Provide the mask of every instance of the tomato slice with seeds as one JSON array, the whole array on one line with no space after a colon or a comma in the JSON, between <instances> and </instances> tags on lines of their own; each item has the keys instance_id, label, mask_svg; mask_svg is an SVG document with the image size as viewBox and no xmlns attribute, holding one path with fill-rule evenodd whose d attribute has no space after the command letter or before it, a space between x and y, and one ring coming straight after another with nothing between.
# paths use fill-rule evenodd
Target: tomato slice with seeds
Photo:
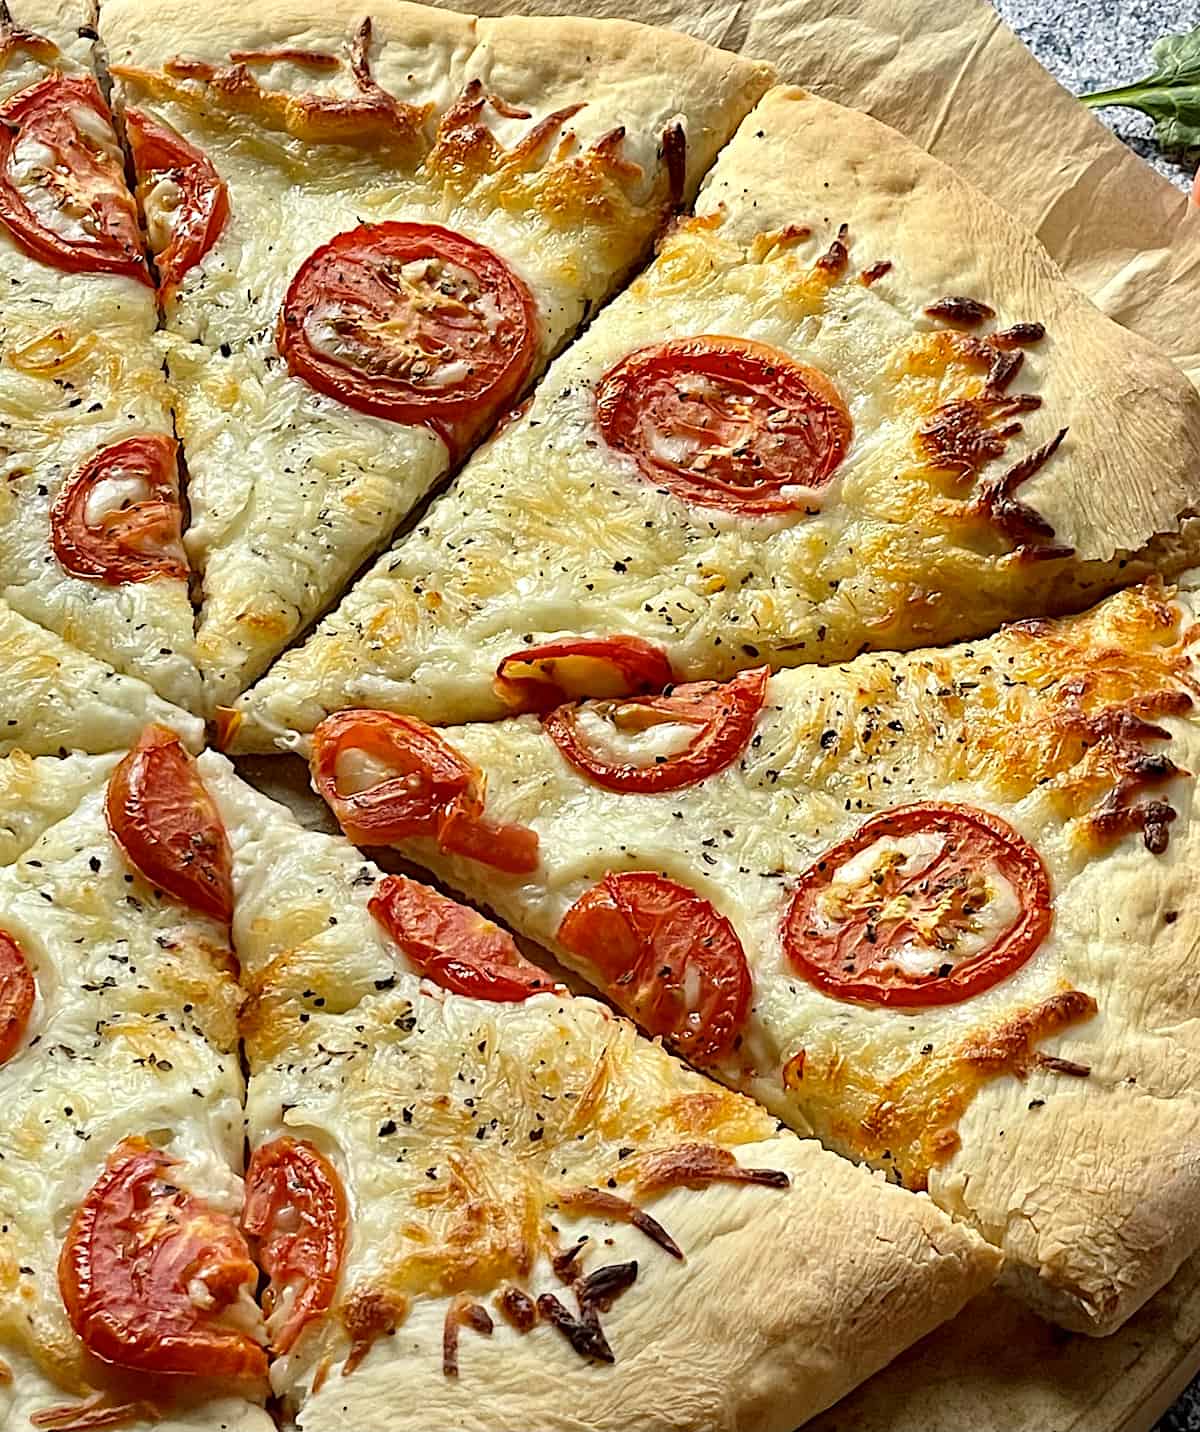
<instances>
[{"instance_id":1,"label":"tomato slice with seeds","mask_svg":"<svg viewBox=\"0 0 1200 1432\"><path fill-rule=\"evenodd\" d=\"M51 541L59 564L70 574L115 585L146 581L160 577L187 579L189 569L181 538L182 518L176 457L178 444L165 434L147 434L124 439L96 452L62 488L50 513Z\"/></svg>"},{"instance_id":2,"label":"tomato slice with seeds","mask_svg":"<svg viewBox=\"0 0 1200 1432\"><path fill-rule=\"evenodd\" d=\"M607 875L574 903L562 920L557 937L564 948L594 968L607 994L651 1035L662 1036L681 1055L701 1065L714 1064L733 1052L748 1016L753 984L741 941L730 922L693 889L653 872L631 872Z\"/></svg>"},{"instance_id":3,"label":"tomato slice with seeds","mask_svg":"<svg viewBox=\"0 0 1200 1432\"><path fill-rule=\"evenodd\" d=\"M16 1051L24 1037L36 995L34 977L20 945L8 931L0 930L0 1065L4 1064Z\"/></svg>"},{"instance_id":4,"label":"tomato slice with seeds","mask_svg":"<svg viewBox=\"0 0 1200 1432\"><path fill-rule=\"evenodd\" d=\"M565 639L523 649L504 658L498 666L493 686L498 696L515 711L545 712L563 703L586 696L603 697L629 696L660 691L675 679L667 653L660 647L636 637L618 637Z\"/></svg>"},{"instance_id":5,"label":"tomato slice with seeds","mask_svg":"<svg viewBox=\"0 0 1200 1432\"><path fill-rule=\"evenodd\" d=\"M853 835L830 850L800 877L784 923L783 938L787 958L805 979L833 998L892 1007L918 1007L958 1003L984 991L1017 971L1036 951L1051 927L1050 883L1038 851L999 817L966 805L923 803L896 808L869 819Z\"/></svg>"},{"instance_id":6,"label":"tomato slice with seeds","mask_svg":"<svg viewBox=\"0 0 1200 1432\"><path fill-rule=\"evenodd\" d=\"M661 793L693 785L731 766L746 749L765 698L769 669L760 668L740 674L727 683L703 682L679 686L669 695L561 706L543 717L544 728L568 761L602 788L625 793Z\"/></svg>"},{"instance_id":7,"label":"tomato slice with seeds","mask_svg":"<svg viewBox=\"0 0 1200 1432\"><path fill-rule=\"evenodd\" d=\"M125 184L122 157L101 92L94 78L53 74L13 95L0 109L0 219L20 247L30 255L63 271L125 274L150 284L134 201Z\"/></svg>"},{"instance_id":8,"label":"tomato slice with seeds","mask_svg":"<svg viewBox=\"0 0 1200 1432\"><path fill-rule=\"evenodd\" d=\"M229 1309L252 1298L259 1274L235 1221L179 1186L174 1177L179 1162L135 1137L118 1145L75 1214L59 1257L59 1288L72 1327L92 1355L108 1363L147 1372L233 1379L262 1378L268 1369L265 1350L252 1336L221 1317Z\"/></svg>"},{"instance_id":9,"label":"tomato slice with seeds","mask_svg":"<svg viewBox=\"0 0 1200 1432\"><path fill-rule=\"evenodd\" d=\"M601 434L610 447L634 460L643 476L688 503L756 517L802 510L832 478L850 446L853 428L847 407L831 381L814 368L798 363L780 350L746 340L721 336L705 336L656 344L636 351L606 371L596 391L596 415Z\"/></svg>"},{"instance_id":10,"label":"tomato slice with seeds","mask_svg":"<svg viewBox=\"0 0 1200 1432\"><path fill-rule=\"evenodd\" d=\"M233 911L232 855L229 840L215 803L205 788L196 763L174 732L158 724L146 727L136 747L119 763L108 785L106 809L109 830L130 861L148 881L195 911L229 924Z\"/></svg>"},{"instance_id":11,"label":"tomato slice with seeds","mask_svg":"<svg viewBox=\"0 0 1200 1432\"><path fill-rule=\"evenodd\" d=\"M452 993L494 1002L516 1002L545 991L565 992L555 981L521 954L511 935L470 907L459 904L424 885L399 875L384 878L368 905L370 913L381 923L416 971Z\"/></svg>"},{"instance_id":12,"label":"tomato slice with seeds","mask_svg":"<svg viewBox=\"0 0 1200 1432\"><path fill-rule=\"evenodd\" d=\"M336 1169L311 1143L283 1136L257 1147L247 1168L242 1223L245 1233L257 1241L258 1261L271 1282L262 1295L273 1352L281 1357L291 1349L304 1328L330 1308L335 1294L345 1248L348 1217L346 1194Z\"/></svg>"},{"instance_id":13,"label":"tomato slice with seeds","mask_svg":"<svg viewBox=\"0 0 1200 1432\"><path fill-rule=\"evenodd\" d=\"M212 248L230 215L227 188L208 156L163 122L141 109L127 108L123 118L138 182L137 193L146 219L159 277L159 291L167 296L175 290L186 273Z\"/></svg>"},{"instance_id":14,"label":"tomato slice with seeds","mask_svg":"<svg viewBox=\"0 0 1200 1432\"><path fill-rule=\"evenodd\" d=\"M464 855L507 873L526 873L538 868L538 835L524 825L491 823L484 816L485 777L432 728L415 718L374 710L348 710L327 717L314 731L310 764L313 782L349 838L362 844L386 844L415 837L434 837L443 851Z\"/></svg>"},{"instance_id":15,"label":"tomato slice with seeds","mask_svg":"<svg viewBox=\"0 0 1200 1432\"><path fill-rule=\"evenodd\" d=\"M298 270L289 287L281 311L277 342L291 372L320 392L358 410L391 420L432 427L455 454L485 420L517 394L531 372L537 340L536 307L526 286L496 253L459 233L430 223L386 222L346 231L316 250Z\"/></svg>"}]
</instances>

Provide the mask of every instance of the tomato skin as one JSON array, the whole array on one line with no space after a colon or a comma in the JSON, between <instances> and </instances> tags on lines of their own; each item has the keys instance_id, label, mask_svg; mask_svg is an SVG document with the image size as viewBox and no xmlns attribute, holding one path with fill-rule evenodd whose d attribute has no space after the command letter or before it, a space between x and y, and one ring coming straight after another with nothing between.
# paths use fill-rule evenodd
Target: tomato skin
<instances>
[{"instance_id":1,"label":"tomato skin","mask_svg":"<svg viewBox=\"0 0 1200 1432\"><path fill-rule=\"evenodd\" d=\"M787 488L818 489L831 479L850 445L853 429L847 407L829 379L778 350L747 340L714 334L651 345L627 355L604 374L596 390L596 422L607 445L634 460L643 477L689 504L717 508L747 516L762 516L803 510L805 497L788 493ZM689 463L683 449L692 446L696 460ZM666 456L671 444L681 450L678 456Z\"/></svg>"},{"instance_id":2,"label":"tomato skin","mask_svg":"<svg viewBox=\"0 0 1200 1432\"><path fill-rule=\"evenodd\" d=\"M717 1063L734 1051L749 1013L753 984L741 941L729 921L695 891L654 872L610 873L578 899L562 919L557 936L560 945L598 970L607 994L651 1035L661 1035L682 1056L701 1066ZM699 998L689 1001L688 990L693 982Z\"/></svg>"},{"instance_id":3,"label":"tomato skin","mask_svg":"<svg viewBox=\"0 0 1200 1432\"><path fill-rule=\"evenodd\" d=\"M247 1167L242 1224L244 1231L257 1241L258 1262L271 1281L263 1296L265 1316L272 1318L286 1286L300 1283L284 1325L272 1336L271 1349L278 1357L288 1353L306 1326L329 1310L335 1294L345 1249L348 1215L345 1191L336 1169L311 1143L282 1136L257 1147Z\"/></svg>"},{"instance_id":4,"label":"tomato skin","mask_svg":"<svg viewBox=\"0 0 1200 1432\"><path fill-rule=\"evenodd\" d=\"M674 676L668 656L662 648L636 637L616 636L608 638L580 638L559 640L513 652L499 663L493 685L498 696L515 711L545 712L584 693L572 693L555 679L556 663L564 659L581 658L604 664L612 675L604 684L617 689L612 693L630 696L660 691L673 682ZM538 675L521 672L523 667L542 664Z\"/></svg>"},{"instance_id":5,"label":"tomato skin","mask_svg":"<svg viewBox=\"0 0 1200 1432\"><path fill-rule=\"evenodd\" d=\"M357 410L397 422L431 427L447 444L453 457L484 421L516 396L531 372L537 343L536 305L527 288L498 254L457 232L432 224L388 222L347 230L313 252L293 277L280 312L277 341L291 373L321 393ZM445 276L438 282L414 273L423 263L469 275L475 305L452 294L453 279ZM312 327L325 321L355 356L324 353L313 339ZM399 314L408 315L410 332L400 339L376 332ZM460 375L437 383L437 369L458 363L467 369ZM489 312L479 316L476 303L482 294L489 298Z\"/></svg>"},{"instance_id":6,"label":"tomato skin","mask_svg":"<svg viewBox=\"0 0 1200 1432\"><path fill-rule=\"evenodd\" d=\"M207 155L148 112L128 107L124 113L125 130L138 179L138 192L143 201L151 189L164 178L170 178L180 189L181 201L175 211L171 240L156 257L160 295L169 296L178 286L185 274L199 262L219 238L230 214L227 188Z\"/></svg>"},{"instance_id":7,"label":"tomato skin","mask_svg":"<svg viewBox=\"0 0 1200 1432\"><path fill-rule=\"evenodd\" d=\"M17 244L31 256L64 271L121 274L152 283L143 252L135 204L126 189L121 161L96 146L72 118L72 109L84 109L111 130L109 113L94 77L51 75L15 93L0 109L0 219ZM33 140L54 152L57 183L77 202L83 201L88 215L89 238L68 238L43 225L21 193L14 176L22 140Z\"/></svg>"},{"instance_id":8,"label":"tomato skin","mask_svg":"<svg viewBox=\"0 0 1200 1432\"><path fill-rule=\"evenodd\" d=\"M130 861L148 881L191 909L228 924L233 914L232 854L229 841L219 813L198 772L195 761L184 748L177 734L162 726L152 724L145 729L138 743L114 771L108 786L106 809L109 831Z\"/></svg>"},{"instance_id":9,"label":"tomato skin","mask_svg":"<svg viewBox=\"0 0 1200 1432\"><path fill-rule=\"evenodd\" d=\"M127 438L95 452L60 490L50 513L52 547L61 567L72 575L116 585L146 581L161 577L186 579L190 573L181 542L182 518L176 460L178 444L164 434L149 434ZM89 524L86 506L95 487L116 471L144 481L151 496L104 514L98 524Z\"/></svg>"},{"instance_id":10,"label":"tomato skin","mask_svg":"<svg viewBox=\"0 0 1200 1432\"><path fill-rule=\"evenodd\" d=\"M387 844L415 837L434 837L443 850L465 855L508 873L519 874L535 870L539 862L537 833L520 825L495 825L484 818L484 783L482 774L432 728L415 718L374 710L346 710L326 718L314 731L310 761L313 783L349 838L361 844ZM343 794L338 787L338 758L354 749L398 771L397 775L353 794Z\"/></svg>"},{"instance_id":11,"label":"tomato skin","mask_svg":"<svg viewBox=\"0 0 1200 1432\"><path fill-rule=\"evenodd\" d=\"M386 877L367 906L418 972L452 993L493 1002L519 1002L534 994L554 990L564 993L549 975L523 957L510 934L469 907L460 904L416 881L394 875Z\"/></svg>"},{"instance_id":12,"label":"tomato skin","mask_svg":"<svg viewBox=\"0 0 1200 1432\"><path fill-rule=\"evenodd\" d=\"M156 1373L232 1379L260 1379L267 1373L265 1349L247 1334L217 1321L215 1316L237 1299L243 1287L255 1288L258 1272L235 1222L172 1182L171 1172L179 1163L135 1137L118 1145L76 1212L61 1251L58 1268L60 1292L73 1329L93 1356L121 1367ZM189 1285L200 1276L215 1306L211 1312L200 1309L189 1295Z\"/></svg>"},{"instance_id":13,"label":"tomato skin","mask_svg":"<svg viewBox=\"0 0 1200 1432\"><path fill-rule=\"evenodd\" d=\"M746 749L765 698L769 668L759 668L739 674L727 683L700 682L677 686L670 695L587 703L590 710L637 728L664 720L695 726L697 734L684 750L648 765L615 762L595 750L580 727L578 706L561 706L543 717L543 726L568 762L602 788L616 792L650 794L677 790L696 784L730 766Z\"/></svg>"},{"instance_id":14,"label":"tomato skin","mask_svg":"<svg viewBox=\"0 0 1200 1432\"><path fill-rule=\"evenodd\" d=\"M783 926L783 944L790 963L809 982L834 999L899 1008L916 1008L959 1003L988 989L1016 971L1033 955L1050 929L1052 919L1049 877L1038 851L1000 818L974 807L942 803L923 803L894 808L869 819L851 836L828 851L799 878ZM893 915L880 937L888 902L899 896L919 912L920 897L932 895L946 901L967 890L963 874L982 864L991 864L1017 892L1020 916L989 945L956 963L948 974L907 974L887 963L891 937L912 923ZM875 902L858 918L845 921L833 936L816 927L816 901L828 890L839 867L882 838L932 833L945 837L941 854L893 889L872 877L869 898ZM855 954L862 943L868 945L869 960L860 965Z\"/></svg>"},{"instance_id":15,"label":"tomato skin","mask_svg":"<svg viewBox=\"0 0 1200 1432\"><path fill-rule=\"evenodd\" d=\"M0 929L0 1065L4 1064L16 1051L24 1036L36 996L36 986L32 972L18 941L6 931Z\"/></svg>"}]
</instances>

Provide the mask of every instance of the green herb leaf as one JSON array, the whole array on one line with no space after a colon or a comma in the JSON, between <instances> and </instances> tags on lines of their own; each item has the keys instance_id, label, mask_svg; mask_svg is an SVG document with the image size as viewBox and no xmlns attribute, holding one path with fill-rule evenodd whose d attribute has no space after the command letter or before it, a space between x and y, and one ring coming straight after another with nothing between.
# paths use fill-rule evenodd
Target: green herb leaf
<instances>
[{"instance_id":1,"label":"green herb leaf","mask_svg":"<svg viewBox=\"0 0 1200 1432\"><path fill-rule=\"evenodd\" d=\"M1114 105L1138 109L1154 119L1156 141L1165 150L1180 151L1200 148L1200 27L1188 34L1165 36L1153 45L1152 54L1156 72L1139 83L1081 96L1083 102L1091 107Z\"/></svg>"}]
</instances>

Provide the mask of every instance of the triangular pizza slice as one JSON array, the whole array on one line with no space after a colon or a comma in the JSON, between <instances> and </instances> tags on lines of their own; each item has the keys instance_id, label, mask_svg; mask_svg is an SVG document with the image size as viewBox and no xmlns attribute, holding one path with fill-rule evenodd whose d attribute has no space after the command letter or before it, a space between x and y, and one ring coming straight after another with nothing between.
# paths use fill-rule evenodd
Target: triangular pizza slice
<instances>
[{"instance_id":1,"label":"triangular pizza slice","mask_svg":"<svg viewBox=\"0 0 1200 1432\"><path fill-rule=\"evenodd\" d=\"M562 705L548 714L436 731L413 719L369 710L331 716L314 737L313 776L348 832L361 842L392 844L553 951L681 1054L840 1152L878 1167L974 1225L1007 1254L1009 1281L1051 1318L1088 1333L1110 1332L1165 1282L1196 1245L1200 1118L1195 875L1200 839L1193 773L1200 771L1200 592L1129 588L1083 616L1017 623L976 644L896 655L865 655L841 667L743 672L727 683L684 683L669 694Z\"/></svg>"},{"instance_id":2,"label":"triangular pizza slice","mask_svg":"<svg viewBox=\"0 0 1200 1432\"><path fill-rule=\"evenodd\" d=\"M103 752L127 749L134 744L146 722L157 722L178 731L191 751L200 750L204 736L203 720L161 698L144 680L121 673L0 602L0 665L4 669L0 690L0 756L19 750L31 755L60 755L70 752Z\"/></svg>"},{"instance_id":3,"label":"triangular pizza slice","mask_svg":"<svg viewBox=\"0 0 1200 1432\"><path fill-rule=\"evenodd\" d=\"M270 1432L274 1424L264 1409L266 1359L261 1313L253 1300L259 1275L239 1223L242 1203L243 1084L237 1046L240 997L229 939L229 848L200 769L172 733L152 726L126 756L74 758L79 804L43 830L0 874L0 1093L5 1113L0 1135L0 1425L73 1432L104 1427ZM13 784L0 786L0 820L11 821ZM45 760L36 767L49 787L54 777Z\"/></svg>"},{"instance_id":4,"label":"triangular pizza slice","mask_svg":"<svg viewBox=\"0 0 1200 1432\"><path fill-rule=\"evenodd\" d=\"M266 1275L273 1389L303 1432L349 1427L358 1432L569 1432L681 1432L698 1427L788 1432L947 1316L993 1276L995 1256L972 1234L917 1198L786 1132L759 1106L687 1069L601 1004L571 994L519 953L511 937L473 911L404 876L386 876L343 838L301 829L289 812L228 776L211 783L234 844L235 943L252 1000L246 1025L249 1158L245 1222Z\"/></svg>"},{"instance_id":5,"label":"triangular pizza slice","mask_svg":"<svg viewBox=\"0 0 1200 1432\"><path fill-rule=\"evenodd\" d=\"M182 515L175 443L159 351L154 343L157 304L112 119L90 64L92 40L81 28L94 9L82 0L11 0L0 25L0 599L98 659L147 681L168 701L195 708L200 696L187 563L180 540Z\"/></svg>"},{"instance_id":6,"label":"triangular pizza slice","mask_svg":"<svg viewBox=\"0 0 1200 1432\"><path fill-rule=\"evenodd\" d=\"M786 87L771 92L745 121L705 182L694 216L665 236L655 261L554 365L526 412L477 455L415 529L375 565L303 647L288 653L240 707L246 748L312 728L326 713L352 704L409 712L436 723L489 718L572 694L603 696L658 689L669 679L723 678L744 667L842 661L863 650L909 648L994 630L1005 618L1075 608L1157 563L1179 565L1181 515L1196 506L1200 465L1200 397L1162 355L1102 315L1070 287L1032 235L950 170L872 118Z\"/></svg>"},{"instance_id":7,"label":"triangular pizza slice","mask_svg":"<svg viewBox=\"0 0 1200 1432\"><path fill-rule=\"evenodd\" d=\"M165 304L167 359L188 470L191 520L186 543L205 585L197 640L209 700L234 698L388 540L403 517L521 393L541 367L639 259L767 84L768 69L686 37L629 23L567 18L486 20L394 0L295 0L263 9L228 0L198 5L170 0L113 0L101 10L101 33L115 77Z\"/></svg>"}]
</instances>

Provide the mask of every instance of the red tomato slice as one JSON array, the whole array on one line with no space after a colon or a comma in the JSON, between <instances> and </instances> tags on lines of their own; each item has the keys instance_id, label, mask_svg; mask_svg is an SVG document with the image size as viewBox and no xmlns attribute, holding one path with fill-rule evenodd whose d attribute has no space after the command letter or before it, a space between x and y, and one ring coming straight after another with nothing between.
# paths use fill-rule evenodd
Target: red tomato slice
<instances>
[{"instance_id":1,"label":"red tomato slice","mask_svg":"<svg viewBox=\"0 0 1200 1432\"><path fill-rule=\"evenodd\" d=\"M833 998L894 1007L917 1007L958 1003L987 989L1014 973L1035 953L1051 926L1049 879L1039 853L1003 820L971 806L929 803L900 807L869 819L853 835L830 850L800 877L784 924L783 943L792 965L811 983ZM851 879L841 874L853 860Z\"/></svg>"},{"instance_id":2,"label":"red tomato slice","mask_svg":"<svg viewBox=\"0 0 1200 1432\"><path fill-rule=\"evenodd\" d=\"M152 434L127 438L96 452L62 488L50 512L52 546L60 565L70 574L115 585L167 577L187 579L189 569L181 539L182 518L176 461L177 443L166 435Z\"/></svg>"},{"instance_id":3,"label":"red tomato slice","mask_svg":"<svg viewBox=\"0 0 1200 1432\"><path fill-rule=\"evenodd\" d=\"M678 1053L698 1064L713 1064L730 1054L736 1046L749 1011L753 984L741 942L731 924L705 898L683 885L650 871L607 875L568 909L556 936L563 947L595 968L609 996L650 1034L663 1036Z\"/></svg>"},{"instance_id":4,"label":"red tomato slice","mask_svg":"<svg viewBox=\"0 0 1200 1432\"><path fill-rule=\"evenodd\" d=\"M494 825L483 817L485 783L482 774L433 729L418 719L374 710L348 710L327 717L314 731L310 764L314 786L329 805L345 833L358 844L386 844L418 836L434 837L444 851L460 853L508 873L527 873L538 866L538 835L523 825ZM346 790L349 767L356 756L363 766L353 790Z\"/></svg>"},{"instance_id":5,"label":"red tomato slice","mask_svg":"<svg viewBox=\"0 0 1200 1432\"><path fill-rule=\"evenodd\" d=\"M20 945L8 932L0 930L0 1066L16 1052L24 1036L35 999L36 989L34 978Z\"/></svg>"},{"instance_id":6,"label":"red tomato slice","mask_svg":"<svg viewBox=\"0 0 1200 1432\"><path fill-rule=\"evenodd\" d=\"M131 862L147 880L190 908L228 924L233 911L232 856L227 834L213 799L206 790L195 763L174 732L160 725L148 725L136 746L112 773L107 792L107 819L111 833Z\"/></svg>"},{"instance_id":7,"label":"red tomato slice","mask_svg":"<svg viewBox=\"0 0 1200 1432\"><path fill-rule=\"evenodd\" d=\"M828 483L846 454L853 432L848 409L832 383L816 369L800 364L781 351L747 340L718 336L705 336L650 346L634 352L606 372L596 391L596 414L601 433L609 446L633 459L644 477L686 502L752 516L802 510L812 491Z\"/></svg>"},{"instance_id":8,"label":"red tomato slice","mask_svg":"<svg viewBox=\"0 0 1200 1432\"><path fill-rule=\"evenodd\" d=\"M165 223L169 236L163 246L154 245L160 292L170 294L178 285L186 273L208 252L222 232L229 215L228 190L208 157L166 124L140 109L128 108L124 115L125 129L138 181L138 196L149 219L153 205L153 192L160 186L169 186L169 196L161 196L167 216Z\"/></svg>"},{"instance_id":9,"label":"red tomato slice","mask_svg":"<svg viewBox=\"0 0 1200 1432\"><path fill-rule=\"evenodd\" d=\"M257 1241L258 1261L271 1282L263 1294L263 1306L271 1328L273 1353L281 1356L290 1350L305 1326L328 1310L335 1294L345 1248L348 1213L345 1193L339 1174L311 1143L281 1136L257 1148L248 1165L242 1224L246 1233Z\"/></svg>"},{"instance_id":10,"label":"red tomato slice","mask_svg":"<svg viewBox=\"0 0 1200 1432\"><path fill-rule=\"evenodd\" d=\"M19 246L33 257L66 271L121 273L151 283L142 248L136 208L125 183L122 157L101 92L94 78L53 74L13 95L0 109L0 219Z\"/></svg>"},{"instance_id":11,"label":"red tomato slice","mask_svg":"<svg viewBox=\"0 0 1200 1432\"><path fill-rule=\"evenodd\" d=\"M399 876L387 876L367 906L417 971L450 992L493 1002L515 1002L549 990L562 990L550 976L523 957L509 934L471 908L461 905L418 882Z\"/></svg>"},{"instance_id":12,"label":"red tomato slice","mask_svg":"<svg viewBox=\"0 0 1200 1432\"><path fill-rule=\"evenodd\" d=\"M91 1354L110 1364L162 1374L183 1374L222 1379L262 1378L268 1366L265 1351L252 1337L220 1319L223 1312L256 1287L258 1271L233 1220L180 1187L171 1176L178 1163L141 1139L127 1139L116 1148L74 1216L60 1255L58 1273L60 1291L71 1325Z\"/></svg>"},{"instance_id":13,"label":"red tomato slice","mask_svg":"<svg viewBox=\"0 0 1200 1432\"><path fill-rule=\"evenodd\" d=\"M430 426L446 441L453 455L486 418L513 398L530 375L537 341L536 304L524 284L497 254L461 234L430 224L392 222L362 226L338 235L307 258L290 283L279 318L278 344L291 372L322 393L360 411L399 422Z\"/></svg>"},{"instance_id":14,"label":"red tomato slice","mask_svg":"<svg viewBox=\"0 0 1200 1432\"><path fill-rule=\"evenodd\" d=\"M605 697L629 696L660 691L675 680L668 655L661 647L635 637L565 639L520 650L500 661L493 686L498 696L516 711L546 712L560 704L586 696Z\"/></svg>"},{"instance_id":15,"label":"red tomato slice","mask_svg":"<svg viewBox=\"0 0 1200 1432\"><path fill-rule=\"evenodd\" d=\"M679 686L669 695L559 707L542 718L545 729L568 761L604 789L628 793L657 793L685 788L727 768L745 752L764 701L769 669L760 668L740 674L727 683L701 682ZM588 717L607 720L616 735L633 736L656 726L669 725L695 728L695 734L681 750L653 757L643 764L618 761L595 744L583 724Z\"/></svg>"}]
</instances>

